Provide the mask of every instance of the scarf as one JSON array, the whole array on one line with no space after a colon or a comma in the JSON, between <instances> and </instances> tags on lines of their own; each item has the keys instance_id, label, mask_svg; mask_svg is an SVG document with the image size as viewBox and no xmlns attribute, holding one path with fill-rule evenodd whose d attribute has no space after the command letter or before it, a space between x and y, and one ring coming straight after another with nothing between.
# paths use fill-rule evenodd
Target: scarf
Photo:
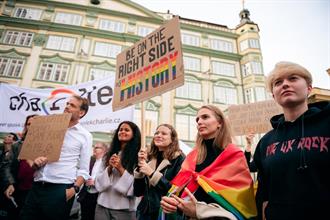
<instances>
[{"instance_id":1,"label":"scarf","mask_svg":"<svg viewBox=\"0 0 330 220\"><path fill-rule=\"evenodd\" d=\"M187 156L183 163L180 171L175 178L171 181L172 186L167 195L175 194L179 194L182 189L186 186L193 194L199 186L216 201L221 206L233 214L238 220L248 219L257 215L253 187L253 181L250 174L245 157L243 152L233 144L229 144L220 155L216 158L214 162L200 172L196 172L195 169L197 158L197 154L198 152L196 148L191 152ZM184 191L180 198L184 198L187 196Z\"/></svg>"}]
</instances>

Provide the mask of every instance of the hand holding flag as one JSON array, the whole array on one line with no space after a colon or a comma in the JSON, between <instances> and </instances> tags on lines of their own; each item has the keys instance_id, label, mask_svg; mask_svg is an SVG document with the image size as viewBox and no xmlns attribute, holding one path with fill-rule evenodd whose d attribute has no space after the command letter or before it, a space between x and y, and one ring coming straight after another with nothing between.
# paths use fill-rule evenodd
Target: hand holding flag
<instances>
[{"instance_id":1,"label":"hand holding flag","mask_svg":"<svg viewBox=\"0 0 330 220\"><path fill-rule=\"evenodd\" d=\"M178 203L177 207L187 216L195 218L197 217L196 214L196 206L197 200L194 196L189 190L190 189L186 188L184 190L188 196L187 199L189 200L185 200L173 194L172 196Z\"/></svg>"}]
</instances>

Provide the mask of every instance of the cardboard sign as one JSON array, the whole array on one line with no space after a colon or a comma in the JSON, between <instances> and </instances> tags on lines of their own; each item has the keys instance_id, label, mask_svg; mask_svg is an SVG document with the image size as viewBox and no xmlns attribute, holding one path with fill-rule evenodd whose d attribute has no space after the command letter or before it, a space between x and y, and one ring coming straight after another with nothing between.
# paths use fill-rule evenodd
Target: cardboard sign
<instances>
[{"instance_id":1,"label":"cardboard sign","mask_svg":"<svg viewBox=\"0 0 330 220\"><path fill-rule=\"evenodd\" d=\"M233 105L228 108L228 114L229 120L231 124L232 130L234 135L243 135L251 133L263 133L267 132L272 129L270 122L270 118L275 115L281 114L283 112L281 107L276 104L274 100L269 100L265 101L248 104L238 105Z\"/></svg>"},{"instance_id":2,"label":"cardboard sign","mask_svg":"<svg viewBox=\"0 0 330 220\"><path fill-rule=\"evenodd\" d=\"M58 114L46 116L37 116L33 118L33 121L29 128L28 132L23 144L21 151L19 155L19 159L28 159L33 160L38 157L43 156L47 157L49 162L53 162L58 161L60 156L61 150L63 143L65 134L68 127L71 116L71 114L64 113L66 114Z\"/></svg>"},{"instance_id":3,"label":"cardboard sign","mask_svg":"<svg viewBox=\"0 0 330 220\"><path fill-rule=\"evenodd\" d=\"M121 53L117 57L116 72L115 87L113 103L113 110L115 111L145 100L173 89L184 84L184 77L183 64L179 18L175 17L164 25L140 40L132 46Z\"/></svg>"}]
</instances>

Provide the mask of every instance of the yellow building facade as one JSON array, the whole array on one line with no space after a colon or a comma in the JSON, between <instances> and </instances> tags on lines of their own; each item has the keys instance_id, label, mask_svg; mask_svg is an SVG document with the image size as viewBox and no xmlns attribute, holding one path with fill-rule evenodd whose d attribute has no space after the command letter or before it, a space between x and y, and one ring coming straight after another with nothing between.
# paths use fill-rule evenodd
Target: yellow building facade
<instances>
[{"instance_id":1,"label":"yellow building facade","mask_svg":"<svg viewBox=\"0 0 330 220\"><path fill-rule=\"evenodd\" d=\"M98 1L82 0L71 1L67 0L58 1L54 0L22 0L18 1L6 0L0 3L0 82L14 84L22 87L39 88L55 88L101 78L115 73L116 63L116 55L173 17L170 13L156 13L131 1L125 0ZM250 20L249 10L244 9L240 12L237 26L233 28L218 24L180 17L184 62L185 82L183 86L151 99L145 102L146 116L146 136L150 138L159 123L168 123L174 125L178 132L180 139L191 145L194 141L196 133L195 117L198 108L205 104L213 104L225 111L230 104L241 104L264 100L268 98L265 85L258 25ZM135 105L135 121L140 124L140 105ZM105 140L110 137L106 134L94 133L95 140ZM239 136L238 143L243 144Z\"/></svg>"},{"instance_id":2,"label":"yellow building facade","mask_svg":"<svg viewBox=\"0 0 330 220\"><path fill-rule=\"evenodd\" d=\"M311 103L313 103L323 101L330 101L330 90L322 88L314 87L311 92L308 98L308 102Z\"/></svg>"}]
</instances>

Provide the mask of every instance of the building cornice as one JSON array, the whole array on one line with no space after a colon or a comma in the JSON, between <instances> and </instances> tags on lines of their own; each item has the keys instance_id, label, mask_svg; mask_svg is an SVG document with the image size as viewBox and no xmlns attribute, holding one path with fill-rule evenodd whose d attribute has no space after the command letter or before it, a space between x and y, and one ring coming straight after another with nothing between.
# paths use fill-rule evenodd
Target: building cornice
<instances>
[{"instance_id":1,"label":"building cornice","mask_svg":"<svg viewBox=\"0 0 330 220\"><path fill-rule=\"evenodd\" d=\"M187 45L183 45L183 52L188 53L196 54L201 55L213 57L226 59L236 61L240 61L242 57L242 55L220 51L206 48L196 47Z\"/></svg>"},{"instance_id":2,"label":"building cornice","mask_svg":"<svg viewBox=\"0 0 330 220\"><path fill-rule=\"evenodd\" d=\"M189 103L190 104L187 104L183 106L179 106L177 105L173 106L176 111L178 112L176 113L183 113L183 112L187 113L187 111L191 113L193 115L195 115L198 110L198 109L199 108L195 107Z\"/></svg>"},{"instance_id":3,"label":"building cornice","mask_svg":"<svg viewBox=\"0 0 330 220\"><path fill-rule=\"evenodd\" d=\"M27 57L31 55L28 53L18 51L14 48L10 48L12 49L4 50L0 50L0 54L11 54L16 56L10 56L12 57L16 57L20 56L23 57Z\"/></svg>"},{"instance_id":4,"label":"building cornice","mask_svg":"<svg viewBox=\"0 0 330 220\"><path fill-rule=\"evenodd\" d=\"M135 20L139 21L143 21L159 25L161 25L165 22L164 18L163 18L156 13L149 10L142 6L131 1L125 0L112 0L119 2L135 9L144 13L150 17L142 16L113 10L101 8L98 8L94 6L90 6L61 2L46 0L41 1L39 0L20 0L19 3L28 3L37 5L41 5L50 8L58 7L76 10L86 11L93 14L98 14L100 13L118 17L130 19L134 18ZM209 34L229 38L236 39L240 36L238 34L230 32L232 30L228 29L228 32L219 30L212 29L207 27L197 27L199 26L183 23L185 19L181 19L181 27L186 30L205 33Z\"/></svg>"},{"instance_id":5,"label":"building cornice","mask_svg":"<svg viewBox=\"0 0 330 220\"><path fill-rule=\"evenodd\" d=\"M107 60L105 60L100 62L92 61L87 61L88 64L95 66L107 66L113 69L116 67L115 65L111 63Z\"/></svg>"},{"instance_id":6,"label":"building cornice","mask_svg":"<svg viewBox=\"0 0 330 220\"><path fill-rule=\"evenodd\" d=\"M217 36L234 39L236 39L240 36L239 35L234 33L222 31L220 30L211 29L206 27L199 27L194 25L183 23L182 24L182 20L180 24L181 29L195 32L208 34L212 35Z\"/></svg>"},{"instance_id":7,"label":"building cornice","mask_svg":"<svg viewBox=\"0 0 330 220\"><path fill-rule=\"evenodd\" d=\"M47 60L56 59L56 58L64 62L67 61L68 63L68 64L74 61L74 59L61 56L61 54L57 53L56 54L50 55L40 55L40 58L47 61ZM60 63L62 62L58 62L56 63Z\"/></svg>"},{"instance_id":8,"label":"building cornice","mask_svg":"<svg viewBox=\"0 0 330 220\"><path fill-rule=\"evenodd\" d=\"M99 38L111 39L124 42L135 42L141 39L141 37L134 35L123 33L119 33L108 31L101 30L93 28L79 26L63 24L44 21L30 20L18 18L0 16L0 25L3 25L23 28L27 29L44 30L50 31L67 33L81 35L90 36L94 37Z\"/></svg>"},{"instance_id":9,"label":"building cornice","mask_svg":"<svg viewBox=\"0 0 330 220\"><path fill-rule=\"evenodd\" d=\"M159 19L160 21L164 21L163 17L160 16L154 12L144 7L143 6L128 0L116 0L114 1L120 2L131 7L143 12L153 18Z\"/></svg>"},{"instance_id":10,"label":"building cornice","mask_svg":"<svg viewBox=\"0 0 330 220\"><path fill-rule=\"evenodd\" d=\"M20 0L19 3L26 3L45 6L49 7L50 6L60 7L62 8L78 10L92 12L97 13L101 13L113 16L129 18L133 17L137 19L137 20L146 21L157 24L162 24L164 20L162 17L151 11L133 2L126 0L113 0L121 3L124 4L144 13L151 17L148 17L121 12L108 9L100 8L93 6L88 6L79 4L75 4L63 2L47 0Z\"/></svg>"}]
</instances>

